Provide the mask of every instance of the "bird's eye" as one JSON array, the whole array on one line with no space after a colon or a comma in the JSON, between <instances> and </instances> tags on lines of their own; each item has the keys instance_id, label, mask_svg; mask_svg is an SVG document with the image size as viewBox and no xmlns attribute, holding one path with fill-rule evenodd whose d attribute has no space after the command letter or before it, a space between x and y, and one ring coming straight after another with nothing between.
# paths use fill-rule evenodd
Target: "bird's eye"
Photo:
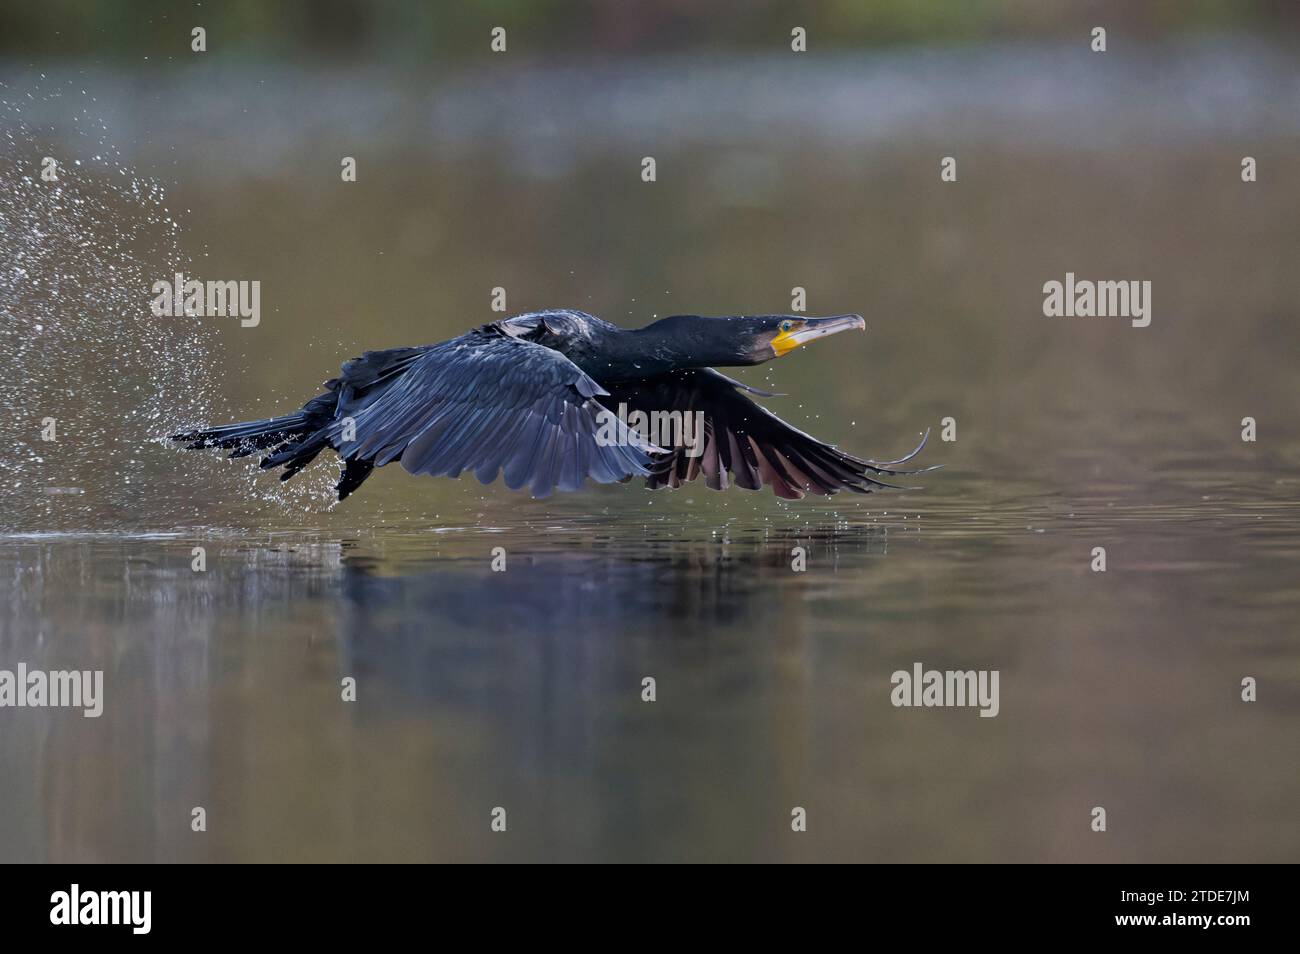
<instances>
[{"instance_id":1,"label":"bird's eye","mask_svg":"<svg viewBox=\"0 0 1300 954\"><path fill-rule=\"evenodd\" d=\"M786 320L780 323L780 330L783 332L789 332L793 326L793 322Z\"/></svg>"}]
</instances>

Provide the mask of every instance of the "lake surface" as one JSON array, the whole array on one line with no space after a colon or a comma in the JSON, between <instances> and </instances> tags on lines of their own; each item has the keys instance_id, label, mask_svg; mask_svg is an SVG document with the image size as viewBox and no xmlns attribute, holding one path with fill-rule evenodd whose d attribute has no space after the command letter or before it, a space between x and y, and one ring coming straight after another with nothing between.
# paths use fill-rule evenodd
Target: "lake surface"
<instances>
[{"instance_id":1,"label":"lake surface","mask_svg":"<svg viewBox=\"0 0 1300 954\"><path fill-rule=\"evenodd\" d=\"M5 180L2 368L20 399L6 421L0 514L0 667L104 670L104 715L57 709L0 709L0 861L462 860L1295 861L1300 858L1300 423L1297 419L1297 127L1251 91L1300 89L1291 52L1236 43L1161 49L1156 65L1114 54L1104 77L1038 48L846 60L781 85L754 62L548 68L431 80L379 73L334 78L267 69L265 88L202 70L140 87L108 72L9 70L4 89L9 148L85 155L60 200ZM282 486L249 463L181 451L155 439L180 425L262 417L297 404L361 349L436 341L488 320L495 286L508 289L510 311L570 305L632 327L666 314L787 311L793 286L807 288L810 313L862 312L869 329L737 375L790 395L764 402L791 422L860 455L898 457L931 427L920 491L784 503L763 495L607 487L539 502L470 481L415 479L389 467L343 505L331 505L332 462ZM182 267L199 277L262 281L261 325L151 318L149 285ZM1066 275L1153 282L1153 323L1043 317L1043 284ZM891 706L891 673L924 667L1000 671L1000 713ZM1175 82L1141 83L1162 64L1219 92L1211 110ZM356 184L338 181L342 155L360 155ZM640 159L659 155L659 182L640 182ZM943 155L958 157L958 182L938 181ZM1260 158L1259 182L1239 180L1245 154ZM84 109L106 127L88 134L69 118ZM131 188L138 175L164 183L165 197ZM1074 121L1049 108L1070 87ZM672 79L676 107L647 94ZM807 832L790 831L793 807L807 809ZM58 440L40 441L44 417L58 420ZM1089 829L1095 806L1107 809L1107 832ZM1244 678L1258 680L1258 702L1241 701ZM1242 441L1242 418L1257 419L1258 440ZM495 807L507 809L507 832L490 830ZM206 809L207 831L191 831L193 807ZM474 120L479 95L500 121ZM679 105L709 90L708 109Z\"/></svg>"}]
</instances>

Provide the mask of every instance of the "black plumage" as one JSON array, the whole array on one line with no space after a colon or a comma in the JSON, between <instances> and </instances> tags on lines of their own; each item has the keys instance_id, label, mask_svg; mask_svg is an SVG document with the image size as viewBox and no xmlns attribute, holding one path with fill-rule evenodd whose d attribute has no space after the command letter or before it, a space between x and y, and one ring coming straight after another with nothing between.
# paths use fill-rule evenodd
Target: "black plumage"
<instances>
[{"instance_id":1,"label":"black plumage","mask_svg":"<svg viewBox=\"0 0 1300 954\"><path fill-rule=\"evenodd\" d=\"M816 338L864 325L859 316L812 319L777 315L722 318L675 316L631 332L578 311L547 311L494 322L437 345L369 352L342 365L341 373L299 411L279 418L175 434L191 448L222 447L237 458L264 449L263 469L282 467L281 480L288 480L326 449L334 449L345 463L337 488L342 501L378 467L397 461L408 473L455 477L468 470L486 485L501 475L512 490L527 486L535 497L580 488L586 479L605 483L643 476L650 488L678 486L703 474L709 488L770 486L778 496L797 500L806 493L867 492L890 485L877 478L917 472L896 469L921 450L895 461L879 462L853 457L790 426L740 392L762 393L725 377L711 367L761 363ZM702 448L678 434L661 447L622 420L627 411L645 413L693 412L703 421Z\"/></svg>"},{"instance_id":2,"label":"black plumage","mask_svg":"<svg viewBox=\"0 0 1300 954\"><path fill-rule=\"evenodd\" d=\"M898 460L882 462L864 460L845 453L797 429L748 398L741 390L753 390L711 369L690 369L643 380L610 384L610 401L634 409L697 410L703 412L705 436L703 452L689 457L684 446L673 447L669 465L647 479L647 487L677 487L702 475L709 489L724 490L731 484L752 491L769 485L778 497L798 500L809 492L828 496L844 489L866 493L878 488L899 488L876 478L920 472L895 469L919 453L925 440L910 454Z\"/></svg>"}]
</instances>

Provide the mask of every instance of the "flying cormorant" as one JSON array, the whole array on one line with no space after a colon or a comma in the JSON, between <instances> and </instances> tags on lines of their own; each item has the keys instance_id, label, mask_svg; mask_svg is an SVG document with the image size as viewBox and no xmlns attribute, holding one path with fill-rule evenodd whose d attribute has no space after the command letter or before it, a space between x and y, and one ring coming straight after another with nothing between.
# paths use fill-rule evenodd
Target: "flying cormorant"
<instances>
[{"instance_id":1,"label":"flying cormorant","mask_svg":"<svg viewBox=\"0 0 1300 954\"><path fill-rule=\"evenodd\" d=\"M649 488L676 487L703 474L710 489L771 487L778 497L798 500L807 492L828 495L844 489L860 493L893 486L877 477L921 472L896 468L915 457L926 441L900 460L878 462L851 456L787 424L742 393L776 397L726 377L713 367L758 365L816 339L866 325L860 315L811 318L788 315L713 317L686 315L666 317L638 330L625 330L578 310L549 310L496 321L439 344L368 352L342 365L340 376L325 382L326 391L287 416L172 435L192 449L221 446L237 458L266 449L261 468L284 467L280 480L288 480L328 447L345 460L337 499L347 498L375 468L398 460L408 473L456 477L469 470L485 485L502 473L511 490L529 486L534 497L582 487L585 477L604 484L643 475ZM703 424L703 439L691 444L680 432L658 447L619 416L629 411L643 414L689 412Z\"/></svg>"}]
</instances>

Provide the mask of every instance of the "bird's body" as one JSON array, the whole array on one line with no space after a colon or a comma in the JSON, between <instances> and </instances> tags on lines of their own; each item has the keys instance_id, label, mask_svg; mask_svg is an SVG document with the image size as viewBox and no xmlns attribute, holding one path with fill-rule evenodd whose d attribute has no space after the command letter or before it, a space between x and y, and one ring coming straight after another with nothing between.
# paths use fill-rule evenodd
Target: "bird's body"
<instances>
[{"instance_id":1,"label":"bird's body","mask_svg":"<svg viewBox=\"0 0 1300 954\"><path fill-rule=\"evenodd\" d=\"M544 497L555 489L578 490L587 478L604 483L644 476L649 487L676 486L702 475L711 488L771 486L776 495L796 500L806 493L831 494L843 489L864 493L888 485L877 477L913 473L895 469L921 450L894 461L877 462L853 457L786 424L741 392L772 396L729 379L713 367L761 364L813 339L865 324L855 315L819 319L777 315L716 318L674 315L637 330L625 330L581 311L560 310L531 313L487 324L441 344L369 352L344 364L322 393L288 416L173 435L193 448L223 447L235 458L266 449L262 468L284 467L281 480L289 479L328 447L345 461L337 495L344 500L376 467L397 461L410 473L455 477L470 470L485 484L502 474L511 490L529 486L534 496ZM694 443L681 430L657 446L619 414L690 414L702 423L702 438Z\"/></svg>"}]
</instances>

